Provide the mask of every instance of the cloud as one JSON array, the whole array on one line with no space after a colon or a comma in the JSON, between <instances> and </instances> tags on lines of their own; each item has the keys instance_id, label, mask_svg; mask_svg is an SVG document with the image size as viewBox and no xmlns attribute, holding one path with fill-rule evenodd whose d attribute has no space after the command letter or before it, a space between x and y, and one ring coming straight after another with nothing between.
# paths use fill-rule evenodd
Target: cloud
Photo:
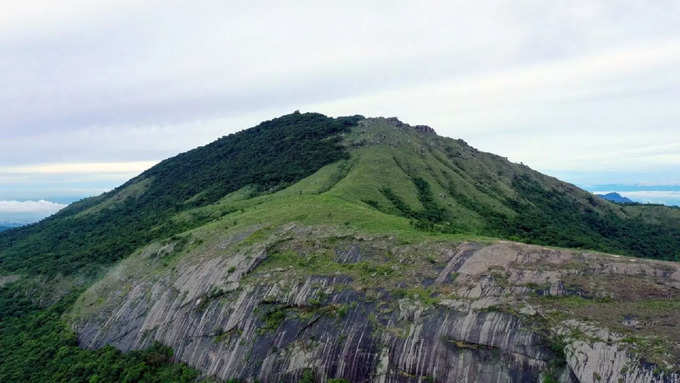
<instances>
[{"instance_id":1,"label":"cloud","mask_svg":"<svg viewBox=\"0 0 680 383\"><path fill-rule=\"evenodd\" d=\"M39 186L59 182L51 176L63 174L65 181L103 172L121 182L144 166L119 174L100 164L154 162L295 109L336 115L351 114L398 116L407 122L431 124L440 134L463 138L475 146L552 173L588 172L632 174L625 182L660 182L644 175L663 168L673 180L680 179L677 132L680 111L675 104L680 95L680 4L673 1L650 2L590 0L546 3L529 0L447 1L424 3L404 1L347 1L335 3L306 1L286 4L275 1L202 1L197 3L128 0L91 3L83 0L39 1L3 5L0 14L0 137L0 168L11 169L0 175L0 199L10 177ZM97 191L103 184L88 186Z\"/></svg>"},{"instance_id":2,"label":"cloud","mask_svg":"<svg viewBox=\"0 0 680 383\"><path fill-rule=\"evenodd\" d=\"M11 223L25 224L34 222L49 216L57 212L68 205L44 200L30 200L26 201L6 200L0 200L0 222Z\"/></svg>"},{"instance_id":3,"label":"cloud","mask_svg":"<svg viewBox=\"0 0 680 383\"><path fill-rule=\"evenodd\" d=\"M129 161L127 162L97 162L49 163L30 165L20 165L0 166L0 200L46 200L62 202L73 202L87 196L97 195L112 189L156 164L158 161Z\"/></svg>"},{"instance_id":4,"label":"cloud","mask_svg":"<svg viewBox=\"0 0 680 383\"><path fill-rule=\"evenodd\" d=\"M6 201L0 200L0 213L32 213L48 215L55 213L65 207L67 205L43 200L35 201Z\"/></svg>"},{"instance_id":5,"label":"cloud","mask_svg":"<svg viewBox=\"0 0 680 383\"><path fill-rule=\"evenodd\" d=\"M133 162L107 162L85 163L57 163L33 165L0 167L0 175L5 174L15 175L18 174L76 174L87 173L85 174L130 173L141 172L155 165L158 161L135 161Z\"/></svg>"},{"instance_id":6,"label":"cloud","mask_svg":"<svg viewBox=\"0 0 680 383\"><path fill-rule=\"evenodd\" d=\"M680 191L658 191L651 190L647 191L625 191L618 193L633 200L648 203L661 203L671 205L676 205L680 206Z\"/></svg>"},{"instance_id":7,"label":"cloud","mask_svg":"<svg viewBox=\"0 0 680 383\"><path fill-rule=\"evenodd\" d=\"M666 188L673 188L677 190L625 190L627 185L619 185L620 187L614 190L596 191L597 194L606 194L611 192L615 192L636 202L647 203L656 203L680 206L680 191L678 186L673 187L671 186L666 186ZM653 186L643 188L653 188Z\"/></svg>"}]
</instances>

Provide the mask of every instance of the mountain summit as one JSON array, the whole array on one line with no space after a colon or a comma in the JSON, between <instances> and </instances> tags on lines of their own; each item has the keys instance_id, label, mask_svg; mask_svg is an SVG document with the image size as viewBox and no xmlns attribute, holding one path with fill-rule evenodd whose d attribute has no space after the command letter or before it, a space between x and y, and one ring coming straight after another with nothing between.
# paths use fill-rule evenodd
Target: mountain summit
<instances>
[{"instance_id":1,"label":"mountain summit","mask_svg":"<svg viewBox=\"0 0 680 383\"><path fill-rule=\"evenodd\" d=\"M619 205L497 155L476 150L464 141L438 136L430 126L406 124L395 118L329 117L320 114L296 112L261 124L164 161L110 192L72 204L47 220L0 234L0 279L4 297L21 298L31 309L18 308L11 299L2 300L3 310L18 321L61 304L59 320L75 332L80 346L91 349L113 346L124 351L144 349L158 342L175 350L173 360L185 362L208 376L246 381L456 382L537 381L679 382L680 333L671 329L680 310L680 267L674 262L680 255L680 210L661 206Z\"/></svg>"}]
</instances>

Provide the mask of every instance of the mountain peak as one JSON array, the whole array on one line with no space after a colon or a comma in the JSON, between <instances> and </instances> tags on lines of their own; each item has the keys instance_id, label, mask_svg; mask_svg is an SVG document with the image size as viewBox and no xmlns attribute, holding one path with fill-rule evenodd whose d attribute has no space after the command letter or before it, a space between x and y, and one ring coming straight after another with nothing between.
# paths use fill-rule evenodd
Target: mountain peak
<instances>
[{"instance_id":1,"label":"mountain peak","mask_svg":"<svg viewBox=\"0 0 680 383\"><path fill-rule=\"evenodd\" d=\"M377 117L373 118L368 118L368 120L374 120L383 122L387 124L398 128L407 129L413 129L421 133L426 134L433 135L437 135L435 130L429 126L425 125L411 125L407 123L403 122L396 117Z\"/></svg>"},{"instance_id":2,"label":"mountain peak","mask_svg":"<svg viewBox=\"0 0 680 383\"><path fill-rule=\"evenodd\" d=\"M603 194L596 194L600 197L612 202L621 203L631 203L635 202L628 198L623 196L616 192L609 192L611 193Z\"/></svg>"}]
</instances>

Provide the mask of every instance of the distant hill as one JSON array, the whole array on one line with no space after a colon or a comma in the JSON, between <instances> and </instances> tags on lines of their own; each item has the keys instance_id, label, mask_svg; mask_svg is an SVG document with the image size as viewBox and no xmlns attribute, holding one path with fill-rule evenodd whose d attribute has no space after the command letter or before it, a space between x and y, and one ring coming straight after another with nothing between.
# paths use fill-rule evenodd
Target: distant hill
<instances>
[{"instance_id":1,"label":"distant hill","mask_svg":"<svg viewBox=\"0 0 680 383\"><path fill-rule=\"evenodd\" d=\"M611 193L603 194L595 194L598 196L612 202L619 203L635 203L631 199L624 197L618 193L614 192L609 192Z\"/></svg>"}]
</instances>

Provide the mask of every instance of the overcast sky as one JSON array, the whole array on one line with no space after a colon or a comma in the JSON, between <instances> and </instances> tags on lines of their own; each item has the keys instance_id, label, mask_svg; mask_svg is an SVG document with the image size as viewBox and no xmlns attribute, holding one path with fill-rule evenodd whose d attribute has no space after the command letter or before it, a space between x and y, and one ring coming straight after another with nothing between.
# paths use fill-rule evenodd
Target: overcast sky
<instances>
[{"instance_id":1,"label":"overcast sky","mask_svg":"<svg viewBox=\"0 0 680 383\"><path fill-rule=\"evenodd\" d=\"M73 199L106 191L162 159L293 110L312 111L333 115L397 116L405 122L431 125L441 135L463 139L481 150L493 152L580 185L615 184L680 184L680 1L542 1L348 1L300 1L285 3L270 1L154 1L29 0L0 2L0 222L4 211L28 208L6 202L35 200L50 211Z\"/></svg>"}]
</instances>

